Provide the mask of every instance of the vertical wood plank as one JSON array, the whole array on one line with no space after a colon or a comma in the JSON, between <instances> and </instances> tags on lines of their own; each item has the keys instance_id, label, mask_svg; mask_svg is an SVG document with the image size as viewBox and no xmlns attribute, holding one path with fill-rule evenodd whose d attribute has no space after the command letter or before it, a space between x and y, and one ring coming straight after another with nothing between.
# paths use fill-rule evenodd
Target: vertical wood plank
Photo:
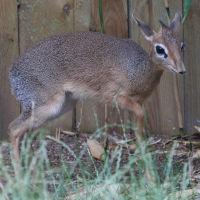
<instances>
[{"instance_id":1,"label":"vertical wood plank","mask_svg":"<svg viewBox=\"0 0 200 200\"><path fill-rule=\"evenodd\" d=\"M197 0L193 0L186 19L184 23L184 42L187 48L186 49L184 53L184 60L186 68L185 83L185 118L186 134L190 134L194 132L195 131L194 126L200 126L200 92L200 58L199 54L200 48L200 36L199 38L200 30L200 2Z\"/></svg>"},{"instance_id":2,"label":"vertical wood plank","mask_svg":"<svg viewBox=\"0 0 200 200\"><path fill-rule=\"evenodd\" d=\"M9 70L14 60L18 55L18 24L17 17L18 19L17 8L17 1L9 0L1 0L0 3L1 12L0 13L0 62L0 86L1 84L0 91L0 140L4 140L10 138L7 132L9 123L15 119L20 113L20 109L19 102L17 102L11 92L9 77Z\"/></svg>"},{"instance_id":3,"label":"vertical wood plank","mask_svg":"<svg viewBox=\"0 0 200 200\"><path fill-rule=\"evenodd\" d=\"M163 73L160 83L157 88L153 91L152 95L145 101L145 107L147 115L148 125L149 132L153 134L163 134L170 135L179 134L178 120L177 115L176 108L176 104L174 95L173 78L172 74L167 71ZM158 31L160 26L159 21L160 20L167 24L167 15L165 10L164 1L156 0L143 0L141 1L138 0L134 1L130 1L130 16L131 18L132 10L136 17L142 20L150 26L153 30ZM132 39L138 43L148 52L149 50L149 43L142 35L139 31L137 26L134 21L130 19L130 35ZM169 4L171 13L171 16L174 16L175 11L178 10L182 12L182 0L174 1L169 0ZM181 94L181 100L183 97L183 78L180 78L179 83ZM183 101L181 101L182 107L183 110Z\"/></svg>"},{"instance_id":4,"label":"vertical wood plank","mask_svg":"<svg viewBox=\"0 0 200 200\"><path fill-rule=\"evenodd\" d=\"M91 7L90 0L75 0L74 3L74 19L73 21L74 27L73 31L89 31L90 17L90 11Z\"/></svg>"},{"instance_id":5,"label":"vertical wood plank","mask_svg":"<svg viewBox=\"0 0 200 200\"><path fill-rule=\"evenodd\" d=\"M126 6L126 0L119 0L115 1L109 0L102 0L102 8L104 24L104 30L105 34L106 34L121 38L127 38L128 35L127 30L127 10L125 4ZM100 23L99 14L98 1L94 1L94 19L96 27L96 31L100 32Z\"/></svg>"},{"instance_id":6,"label":"vertical wood plank","mask_svg":"<svg viewBox=\"0 0 200 200\"><path fill-rule=\"evenodd\" d=\"M61 0L57 1L51 0L20 0L19 22L20 40L20 53L23 53L26 49L47 36L59 33L73 31L74 29L74 0ZM67 113L54 120L49 122L46 122L41 126L53 133L55 132L55 127L58 126L62 127L64 129L71 130L72 120L72 111ZM63 10L63 6L68 6L69 9L65 13Z\"/></svg>"},{"instance_id":7,"label":"vertical wood plank","mask_svg":"<svg viewBox=\"0 0 200 200\"><path fill-rule=\"evenodd\" d=\"M61 0L57 1L49 0L20 0L19 20L20 36L20 53L23 53L26 49L34 44L34 43L39 41L48 36L59 33L73 31L73 0ZM68 5L70 8L68 15L63 12L63 6Z\"/></svg>"}]
</instances>

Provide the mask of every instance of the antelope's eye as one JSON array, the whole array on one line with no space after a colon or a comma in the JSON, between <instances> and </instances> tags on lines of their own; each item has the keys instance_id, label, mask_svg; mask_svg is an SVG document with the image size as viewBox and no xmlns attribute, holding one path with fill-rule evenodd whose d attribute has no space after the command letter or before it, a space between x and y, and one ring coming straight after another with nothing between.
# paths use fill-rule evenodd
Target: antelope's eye
<instances>
[{"instance_id":1,"label":"antelope's eye","mask_svg":"<svg viewBox=\"0 0 200 200\"><path fill-rule=\"evenodd\" d=\"M168 50L164 45L157 43L155 45L155 50L158 57L161 58L167 59L168 55Z\"/></svg>"},{"instance_id":2,"label":"antelope's eye","mask_svg":"<svg viewBox=\"0 0 200 200\"><path fill-rule=\"evenodd\" d=\"M165 54L165 50L160 46L158 45L157 44L156 49L157 54L164 55Z\"/></svg>"}]
</instances>

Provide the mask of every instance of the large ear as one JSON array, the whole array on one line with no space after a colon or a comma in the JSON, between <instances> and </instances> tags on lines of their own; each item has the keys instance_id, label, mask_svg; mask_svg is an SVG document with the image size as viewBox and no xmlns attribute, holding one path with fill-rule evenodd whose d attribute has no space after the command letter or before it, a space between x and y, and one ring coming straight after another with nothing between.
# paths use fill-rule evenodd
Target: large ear
<instances>
[{"instance_id":1,"label":"large ear","mask_svg":"<svg viewBox=\"0 0 200 200\"><path fill-rule=\"evenodd\" d=\"M169 28L172 32L173 34L177 34L178 31L181 24L182 16L181 18L181 13L178 11L176 11L175 16L172 22L171 23L170 27Z\"/></svg>"},{"instance_id":2,"label":"large ear","mask_svg":"<svg viewBox=\"0 0 200 200\"><path fill-rule=\"evenodd\" d=\"M154 34L155 36L155 31L154 31L146 24L140 20L138 19L132 14L132 16L135 21L143 34L147 40L152 41L153 39Z\"/></svg>"}]
</instances>

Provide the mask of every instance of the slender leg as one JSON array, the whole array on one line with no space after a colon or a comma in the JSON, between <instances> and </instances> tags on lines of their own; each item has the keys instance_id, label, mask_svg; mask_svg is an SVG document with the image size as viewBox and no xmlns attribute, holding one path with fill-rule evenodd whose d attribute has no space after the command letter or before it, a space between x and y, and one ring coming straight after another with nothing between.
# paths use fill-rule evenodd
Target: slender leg
<instances>
[{"instance_id":1,"label":"slender leg","mask_svg":"<svg viewBox=\"0 0 200 200\"><path fill-rule=\"evenodd\" d=\"M130 97L128 96L124 96L120 95L117 100L120 108L128 110L131 113L132 117L131 116L132 120L134 117L134 113L135 113L137 120L137 126L138 130L136 132L135 131L137 140L136 139L136 144L139 145L140 141L143 137L143 129L144 119L144 115L143 110L141 105L135 101ZM139 137L140 135L140 139Z\"/></svg>"},{"instance_id":2,"label":"slender leg","mask_svg":"<svg viewBox=\"0 0 200 200\"><path fill-rule=\"evenodd\" d=\"M12 144L13 152L13 158L16 165L16 173L20 173L20 162L19 145L19 141L22 135L29 130L30 124L32 127L36 127L40 125L47 120L52 119L59 116L61 114L68 111L75 106L75 105L77 101L73 100L69 98L66 98L65 93L60 93L62 94L57 94L47 103L49 104L39 106L34 108L33 116L31 116L31 111L23 111L22 114L9 125L9 132ZM64 106L63 104L64 101Z\"/></svg>"},{"instance_id":3,"label":"slender leg","mask_svg":"<svg viewBox=\"0 0 200 200\"><path fill-rule=\"evenodd\" d=\"M132 97L126 96L119 96L118 98L118 102L119 106L123 109L126 109L133 114L134 112L137 118L137 126L138 130L134 133L136 133L136 139L137 137L136 144L139 145L140 145L143 135L143 129L144 119L144 115L143 111L142 106L131 98ZM147 178L149 180L154 184L153 178L152 175L149 170L148 166L145 166L144 170ZM145 156L144 153L145 152L142 152L142 156ZM136 145L135 150L137 147Z\"/></svg>"},{"instance_id":4,"label":"slender leg","mask_svg":"<svg viewBox=\"0 0 200 200\"><path fill-rule=\"evenodd\" d=\"M16 165L16 173L20 173L20 162L19 145L19 141L22 135L28 130L29 126L29 124L28 123L24 123L27 121L25 117L23 116L23 112L21 115L10 124L8 130L9 130L9 134L11 139L12 146L13 152L12 150L13 155L13 159Z\"/></svg>"},{"instance_id":5,"label":"slender leg","mask_svg":"<svg viewBox=\"0 0 200 200\"><path fill-rule=\"evenodd\" d=\"M13 159L16 165L16 172L19 173L20 173L20 162L19 164L20 160L19 147L19 141L20 137L16 137L15 139L15 137L11 137L12 148L13 152Z\"/></svg>"}]
</instances>

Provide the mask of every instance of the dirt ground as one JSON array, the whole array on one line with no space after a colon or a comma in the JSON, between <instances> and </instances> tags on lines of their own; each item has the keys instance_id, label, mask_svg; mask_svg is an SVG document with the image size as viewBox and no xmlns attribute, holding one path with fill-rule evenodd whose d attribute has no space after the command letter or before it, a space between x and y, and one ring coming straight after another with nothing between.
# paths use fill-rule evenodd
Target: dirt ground
<instances>
[{"instance_id":1,"label":"dirt ground","mask_svg":"<svg viewBox=\"0 0 200 200\"><path fill-rule=\"evenodd\" d=\"M64 147L60 144L52 140L48 139L47 142L47 153L50 163L52 169L62 167L62 160L67 164L72 165L75 163L75 159L73 155ZM159 174L163 171L162 169L163 165L162 164L166 161L166 157L163 152L166 152L170 147L170 143L166 142L174 137L164 136L151 136L152 141L151 149L157 152L156 161ZM77 137L71 136L65 134L61 134L60 140L69 146L74 152L77 157L78 157L80 153L87 141L91 134L84 133L80 133ZM177 141L176 155L174 155L174 163L179 163L177 164L181 169L185 162L188 162L189 154L189 147L187 138L182 139L180 138L176 138L178 142ZM87 150L82 158L82 162L84 166L88 169L91 174L96 174L95 169L89 154L89 150ZM194 181L198 182L200 175L200 157L194 159L193 164L193 171L194 177L196 177ZM111 145L117 144L115 142L116 137L119 140L125 140L123 134L112 134L108 141L108 150ZM123 149L120 164L120 168L128 162L128 153L127 149ZM3 152L3 156L7 166L11 166L10 155L9 151L6 147ZM77 175L81 175L80 167L77 165L73 174L72 179L75 180L77 179ZM37 139L32 142L32 147L33 151L39 148L41 142ZM98 170L101 171L102 169L102 162L94 158L94 162ZM127 139L133 139L135 135L131 134L126 134ZM104 141L104 137L97 139L100 143ZM200 141L200 137L196 137L194 142ZM193 155L199 147L194 149ZM117 160L113 161L117 163ZM163 145L164 143L168 144ZM115 166L115 163L112 165Z\"/></svg>"},{"instance_id":2,"label":"dirt ground","mask_svg":"<svg viewBox=\"0 0 200 200\"><path fill-rule=\"evenodd\" d=\"M163 172L163 162L167 162L166 157L163 152L171 151L169 150L174 142L168 143L167 142L175 137L163 136L151 136L151 145L150 149L157 152L156 161L158 170L158 174L159 173ZM60 158L61 156L68 163L73 164L75 160L73 155L65 148L61 145L52 140L48 140L47 149L48 156L52 167L58 167L62 165ZM61 133L61 140L71 148L74 152L78 158L80 151L84 148L84 144L86 144L87 140L91 135L86 133L81 133L76 137L72 137ZM184 142L189 140L183 139L177 138L177 145L176 149L174 153L174 169L177 162L180 169L182 169L185 162L188 162L189 156L190 155L189 150L189 144ZM82 160L83 164L87 167L91 174L95 174L96 173L89 154L89 148L83 156ZM193 160L193 171L194 177L197 177L195 181L200 180L199 176L200 172L200 157ZM108 149L113 145L115 145L115 139L121 140L125 140L123 134L112 134L108 141ZM127 149L123 149L121 158L120 167L121 169L128 161L128 153ZM100 172L102 169L102 162L94 158L94 161L97 168ZM80 170L77 165L73 178L75 180L78 173L80 176ZM126 139L133 139L135 138L133 134L126 134ZM103 143L105 137L96 139L101 143ZM198 149L194 145L193 155ZM115 159L113 165L116 166L117 159ZM196 137L194 141L200 141L200 137L197 139ZM168 144L163 145L164 143Z\"/></svg>"}]
</instances>

